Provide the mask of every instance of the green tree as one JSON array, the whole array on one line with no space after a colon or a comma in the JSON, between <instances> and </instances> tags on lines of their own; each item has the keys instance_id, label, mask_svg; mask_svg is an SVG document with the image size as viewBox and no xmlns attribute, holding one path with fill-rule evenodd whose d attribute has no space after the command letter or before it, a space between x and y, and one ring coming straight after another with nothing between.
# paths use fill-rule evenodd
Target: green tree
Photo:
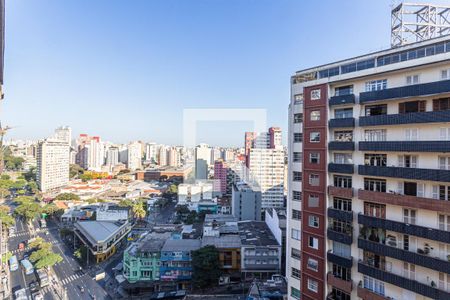
<instances>
[{"instance_id":1,"label":"green tree","mask_svg":"<svg viewBox=\"0 0 450 300\"><path fill-rule=\"evenodd\" d=\"M31 242L27 245L32 249L36 249L40 250L41 249L45 249L50 250L52 246L51 243L46 242L43 238L39 237L37 237Z\"/></svg>"},{"instance_id":2,"label":"green tree","mask_svg":"<svg viewBox=\"0 0 450 300\"><path fill-rule=\"evenodd\" d=\"M18 204L30 203L34 201L34 198L31 196L17 196L19 197L15 198L14 202Z\"/></svg>"},{"instance_id":3,"label":"green tree","mask_svg":"<svg viewBox=\"0 0 450 300\"><path fill-rule=\"evenodd\" d=\"M55 197L55 200L67 200L65 201L74 200L80 200L80 197L78 195L71 193L61 193Z\"/></svg>"},{"instance_id":4,"label":"green tree","mask_svg":"<svg viewBox=\"0 0 450 300\"><path fill-rule=\"evenodd\" d=\"M135 203L132 207L134 217L140 220L146 217L146 212L143 206L142 202L137 202L139 203Z\"/></svg>"},{"instance_id":5,"label":"green tree","mask_svg":"<svg viewBox=\"0 0 450 300\"><path fill-rule=\"evenodd\" d=\"M84 173L84 169L80 166L77 164L71 164L69 168L69 174L70 178L74 178L78 177Z\"/></svg>"},{"instance_id":6,"label":"green tree","mask_svg":"<svg viewBox=\"0 0 450 300\"><path fill-rule=\"evenodd\" d=\"M175 184L171 184L169 187L168 192L172 194L177 194L178 192L178 186Z\"/></svg>"},{"instance_id":7,"label":"green tree","mask_svg":"<svg viewBox=\"0 0 450 300\"><path fill-rule=\"evenodd\" d=\"M92 174L83 174L79 175L79 178L84 182L86 182L93 179L93 178Z\"/></svg>"},{"instance_id":8,"label":"green tree","mask_svg":"<svg viewBox=\"0 0 450 300\"><path fill-rule=\"evenodd\" d=\"M54 265L63 261L63 259L59 254L53 253L49 253L49 254L36 262L35 267L38 269L40 269L53 266Z\"/></svg>"},{"instance_id":9,"label":"green tree","mask_svg":"<svg viewBox=\"0 0 450 300\"><path fill-rule=\"evenodd\" d=\"M119 201L118 205L122 207L133 207L134 204L132 200L128 199L123 199Z\"/></svg>"},{"instance_id":10,"label":"green tree","mask_svg":"<svg viewBox=\"0 0 450 300\"><path fill-rule=\"evenodd\" d=\"M36 167L30 167L30 168L27 172L23 173L23 176L25 180L29 182L36 181Z\"/></svg>"},{"instance_id":11,"label":"green tree","mask_svg":"<svg viewBox=\"0 0 450 300\"><path fill-rule=\"evenodd\" d=\"M206 246L192 252L193 281L193 286L198 289L202 289L217 286L219 278L221 274L219 256L219 252L215 246Z\"/></svg>"},{"instance_id":12,"label":"green tree","mask_svg":"<svg viewBox=\"0 0 450 300\"><path fill-rule=\"evenodd\" d=\"M53 215L59 212L61 209L56 206L55 204L51 203L50 204L46 204L43 208L42 206L42 213L44 213L48 215Z\"/></svg>"},{"instance_id":13,"label":"green tree","mask_svg":"<svg viewBox=\"0 0 450 300\"><path fill-rule=\"evenodd\" d=\"M10 195L10 191L8 189L4 188L0 188L0 199L3 199Z\"/></svg>"},{"instance_id":14,"label":"green tree","mask_svg":"<svg viewBox=\"0 0 450 300\"><path fill-rule=\"evenodd\" d=\"M39 204L35 202L24 202L17 207L16 208L14 212L15 214L24 217L27 221L31 221L33 220L39 216L41 212L41 208Z\"/></svg>"},{"instance_id":15,"label":"green tree","mask_svg":"<svg viewBox=\"0 0 450 300\"><path fill-rule=\"evenodd\" d=\"M27 188L31 190L32 194L33 192L34 194L38 192L38 186L36 182L32 181L30 181L29 183L28 181Z\"/></svg>"},{"instance_id":16,"label":"green tree","mask_svg":"<svg viewBox=\"0 0 450 300\"><path fill-rule=\"evenodd\" d=\"M84 262L86 261L87 253L88 250L86 246L83 245L74 251L74 255L80 262Z\"/></svg>"},{"instance_id":17,"label":"green tree","mask_svg":"<svg viewBox=\"0 0 450 300\"><path fill-rule=\"evenodd\" d=\"M38 249L40 250L33 251L29 258L30 261L34 263L42 259L52 253L50 249L46 248L42 248L44 249Z\"/></svg>"},{"instance_id":18,"label":"green tree","mask_svg":"<svg viewBox=\"0 0 450 300\"><path fill-rule=\"evenodd\" d=\"M9 175L5 174L4 174L0 176L0 179L3 180L10 180L11 178Z\"/></svg>"},{"instance_id":19,"label":"green tree","mask_svg":"<svg viewBox=\"0 0 450 300\"><path fill-rule=\"evenodd\" d=\"M5 206L1 205L3 206L0 206L0 220L1 220L3 225L3 229L6 230L7 228L12 227L15 223L15 219L7 213L9 213L9 207Z\"/></svg>"}]
</instances>

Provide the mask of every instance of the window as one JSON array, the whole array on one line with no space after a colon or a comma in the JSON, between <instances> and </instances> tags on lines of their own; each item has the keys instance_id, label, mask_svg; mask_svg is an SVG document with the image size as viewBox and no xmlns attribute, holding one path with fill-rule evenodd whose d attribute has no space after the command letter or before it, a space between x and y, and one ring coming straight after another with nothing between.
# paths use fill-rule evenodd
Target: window
<instances>
[{"instance_id":1,"label":"window","mask_svg":"<svg viewBox=\"0 0 450 300\"><path fill-rule=\"evenodd\" d=\"M372 130L365 130L365 141L386 141L386 130L384 129L376 129Z\"/></svg>"},{"instance_id":2,"label":"window","mask_svg":"<svg viewBox=\"0 0 450 300\"><path fill-rule=\"evenodd\" d=\"M295 239L296 240L300 240L301 238L301 231L296 229L291 229L291 238Z\"/></svg>"},{"instance_id":3,"label":"window","mask_svg":"<svg viewBox=\"0 0 450 300\"><path fill-rule=\"evenodd\" d=\"M302 160L302 153L300 152L293 152L293 162L301 162Z\"/></svg>"},{"instance_id":4,"label":"window","mask_svg":"<svg viewBox=\"0 0 450 300\"><path fill-rule=\"evenodd\" d=\"M446 110L450 109L450 98L444 98L440 99L434 99L433 102L433 111L439 111Z\"/></svg>"},{"instance_id":5,"label":"window","mask_svg":"<svg viewBox=\"0 0 450 300\"><path fill-rule=\"evenodd\" d=\"M294 201L301 201L302 199L302 192L299 191L295 191L294 189L292 197Z\"/></svg>"},{"instance_id":6,"label":"window","mask_svg":"<svg viewBox=\"0 0 450 300\"><path fill-rule=\"evenodd\" d=\"M368 202L364 202L364 214L368 216L371 216L379 218L385 218L386 206L382 204Z\"/></svg>"},{"instance_id":7,"label":"window","mask_svg":"<svg viewBox=\"0 0 450 300\"><path fill-rule=\"evenodd\" d=\"M311 227L318 228L319 226L319 218L318 216L310 215L308 218L308 225Z\"/></svg>"},{"instance_id":8,"label":"window","mask_svg":"<svg viewBox=\"0 0 450 300\"><path fill-rule=\"evenodd\" d=\"M442 185L437 185L432 187L432 198L446 201L450 201L450 186Z\"/></svg>"},{"instance_id":9,"label":"window","mask_svg":"<svg viewBox=\"0 0 450 300\"><path fill-rule=\"evenodd\" d=\"M317 238L310 236L309 235L308 241L308 245L309 247L317 250L319 247L319 242Z\"/></svg>"},{"instance_id":10,"label":"window","mask_svg":"<svg viewBox=\"0 0 450 300\"><path fill-rule=\"evenodd\" d=\"M398 184L398 188L397 192L400 194L421 197L425 197L425 186L423 183L409 182L399 182Z\"/></svg>"},{"instance_id":11,"label":"window","mask_svg":"<svg viewBox=\"0 0 450 300\"><path fill-rule=\"evenodd\" d=\"M426 110L426 101L409 101L411 102L407 102L399 103L399 114L409 113L420 112L425 112Z\"/></svg>"},{"instance_id":12,"label":"window","mask_svg":"<svg viewBox=\"0 0 450 300\"><path fill-rule=\"evenodd\" d=\"M293 181L302 181L302 172L294 171L293 172Z\"/></svg>"},{"instance_id":13,"label":"window","mask_svg":"<svg viewBox=\"0 0 450 300\"><path fill-rule=\"evenodd\" d=\"M301 274L300 270L292 267L291 270L291 276L294 278L299 279L301 278Z\"/></svg>"},{"instance_id":14,"label":"window","mask_svg":"<svg viewBox=\"0 0 450 300\"><path fill-rule=\"evenodd\" d=\"M300 299L301 298L301 294L300 290L297 289L293 287L291 287L291 296L296 299Z\"/></svg>"},{"instance_id":15,"label":"window","mask_svg":"<svg viewBox=\"0 0 450 300\"><path fill-rule=\"evenodd\" d=\"M293 209L292 210L292 219L297 220L301 220L301 211Z\"/></svg>"},{"instance_id":16,"label":"window","mask_svg":"<svg viewBox=\"0 0 450 300\"><path fill-rule=\"evenodd\" d=\"M314 194L310 194L308 198L308 206L311 207L318 207L319 205L319 196Z\"/></svg>"},{"instance_id":17,"label":"window","mask_svg":"<svg viewBox=\"0 0 450 300\"><path fill-rule=\"evenodd\" d=\"M440 128L440 140L448 140L446 141L450 140L450 127L448 128Z\"/></svg>"},{"instance_id":18,"label":"window","mask_svg":"<svg viewBox=\"0 0 450 300\"><path fill-rule=\"evenodd\" d=\"M450 79L450 69L445 69L447 70L442 70L441 73L441 79L444 80Z\"/></svg>"},{"instance_id":19,"label":"window","mask_svg":"<svg viewBox=\"0 0 450 300\"><path fill-rule=\"evenodd\" d=\"M296 94L298 95L294 95L294 104L303 104L303 98L304 100L303 94Z\"/></svg>"},{"instance_id":20,"label":"window","mask_svg":"<svg viewBox=\"0 0 450 300\"><path fill-rule=\"evenodd\" d=\"M369 290L375 293L380 295L385 296L385 293L384 282L370 277L365 275L364 274L363 286L364 288Z\"/></svg>"},{"instance_id":21,"label":"window","mask_svg":"<svg viewBox=\"0 0 450 300\"><path fill-rule=\"evenodd\" d=\"M301 252L300 250L295 248L291 248L291 256L292 258L300 260L301 258Z\"/></svg>"},{"instance_id":22,"label":"window","mask_svg":"<svg viewBox=\"0 0 450 300\"><path fill-rule=\"evenodd\" d=\"M353 116L353 108L345 108L341 109L335 109L335 118L337 119L348 118L352 118Z\"/></svg>"},{"instance_id":23,"label":"window","mask_svg":"<svg viewBox=\"0 0 450 300\"><path fill-rule=\"evenodd\" d=\"M438 159L439 169L444 170L450 170L450 157L446 157L440 156Z\"/></svg>"},{"instance_id":24,"label":"window","mask_svg":"<svg viewBox=\"0 0 450 300\"><path fill-rule=\"evenodd\" d=\"M318 282L314 280L308 278L307 282L307 286L308 290L309 290L316 293L318 292Z\"/></svg>"},{"instance_id":25,"label":"window","mask_svg":"<svg viewBox=\"0 0 450 300\"><path fill-rule=\"evenodd\" d=\"M403 209L404 223L409 224L416 224L416 210L408 209Z\"/></svg>"},{"instance_id":26,"label":"window","mask_svg":"<svg viewBox=\"0 0 450 300\"><path fill-rule=\"evenodd\" d=\"M353 94L353 85L347 85L349 86L336 87L335 90L335 96L338 96L349 95Z\"/></svg>"},{"instance_id":27,"label":"window","mask_svg":"<svg viewBox=\"0 0 450 300\"><path fill-rule=\"evenodd\" d=\"M315 143L321 142L320 141L320 133L318 132L311 132L310 135L310 142Z\"/></svg>"},{"instance_id":28,"label":"window","mask_svg":"<svg viewBox=\"0 0 450 300\"><path fill-rule=\"evenodd\" d=\"M350 153L334 153L334 163L339 164L353 164L352 158L352 154Z\"/></svg>"},{"instance_id":29,"label":"window","mask_svg":"<svg viewBox=\"0 0 450 300\"><path fill-rule=\"evenodd\" d=\"M303 141L303 133L294 133L294 143L299 143Z\"/></svg>"},{"instance_id":30,"label":"window","mask_svg":"<svg viewBox=\"0 0 450 300\"><path fill-rule=\"evenodd\" d=\"M351 188L352 186L352 177L350 176L345 176L335 175L334 178L334 185L335 187L346 188Z\"/></svg>"},{"instance_id":31,"label":"window","mask_svg":"<svg viewBox=\"0 0 450 300\"><path fill-rule=\"evenodd\" d=\"M337 141L345 142L352 141L353 139L353 131L335 131L334 134L334 140Z\"/></svg>"},{"instance_id":32,"label":"window","mask_svg":"<svg viewBox=\"0 0 450 300\"><path fill-rule=\"evenodd\" d=\"M417 156L413 155L399 155L398 158L398 165L399 167L412 168L417 168L418 158Z\"/></svg>"},{"instance_id":33,"label":"window","mask_svg":"<svg viewBox=\"0 0 450 300\"><path fill-rule=\"evenodd\" d=\"M309 162L312 164L319 164L320 162L320 153L318 153L312 152L314 153L310 153L309 158Z\"/></svg>"},{"instance_id":34,"label":"window","mask_svg":"<svg viewBox=\"0 0 450 300\"><path fill-rule=\"evenodd\" d=\"M347 300L351 300L351 295L350 295L345 292L334 287L333 286L330 296L331 297L333 298L331 299Z\"/></svg>"},{"instance_id":35,"label":"window","mask_svg":"<svg viewBox=\"0 0 450 300\"><path fill-rule=\"evenodd\" d=\"M417 73L416 75L412 75L406 76L406 84L409 85L418 84L419 82L419 76Z\"/></svg>"},{"instance_id":36,"label":"window","mask_svg":"<svg viewBox=\"0 0 450 300\"><path fill-rule=\"evenodd\" d=\"M335 277L342 279L346 281L350 281L351 279L351 269L343 267L339 265L333 263L332 268L332 272Z\"/></svg>"},{"instance_id":37,"label":"window","mask_svg":"<svg viewBox=\"0 0 450 300\"><path fill-rule=\"evenodd\" d=\"M351 223L335 219L330 219L329 225L331 230L337 232L347 234L349 235L352 234L352 225Z\"/></svg>"},{"instance_id":38,"label":"window","mask_svg":"<svg viewBox=\"0 0 450 300\"><path fill-rule=\"evenodd\" d=\"M347 211L352 211L352 201L348 199L338 198L339 197L334 197L333 200L333 208L338 210Z\"/></svg>"},{"instance_id":39,"label":"window","mask_svg":"<svg viewBox=\"0 0 450 300\"><path fill-rule=\"evenodd\" d=\"M320 178L318 174L310 174L309 177L309 184L312 186L319 186L320 182Z\"/></svg>"},{"instance_id":40,"label":"window","mask_svg":"<svg viewBox=\"0 0 450 300\"><path fill-rule=\"evenodd\" d=\"M311 111L310 116L310 120L312 121L316 121L320 120L320 111L318 110L313 110L315 111Z\"/></svg>"},{"instance_id":41,"label":"window","mask_svg":"<svg viewBox=\"0 0 450 300\"><path fill-rule=\"evenodd\" d=\"M386 180L382 179L370 178L364 178L364 190L371 191L382 192L386 192Z\"/></svg>"},{"instance_id":42,"label":"window","mask_svg":"<svg viewBox=\"0 0 450 300\"><path fill-rule=\"evenodd\" d=\"M365 161L364 161L366 166L386 166L387 164L387 155L385 154L365 154Z\"/></svg>"},{"instance_id":43,"label":"window","mask_svg":"<svg viewBox=\"0 0 450 300\"><path fill-rule=\"evenodd\" d=\"M379 105L369 105L365 106L365 116L371 116L382 115L386 115L387 113L387 104L381 104Z\"/></svg>"},{"instance_id":44,"label":"window","mask_svg":"<svg viewBox=\"0 0 450 300\"><path fill-rule=\"evenodd\" d=\"M324 78L339 75L339 73L340 69L338 65L338 67L328 68L330 69L321 70L318 72L319 78Z\"/></svg>"},{"instance_id":45,"label":"window","mask_svg":"<svg viewBox=\"0 0 450 300\"><path fill-rule=\"evenodd\" d=\"M318 270L318 261L314 259L310 258L308 258L307 263L307 268L309 269L317 272Z\"/></svg>"},{"instance_id":46,"label":"window","mask_svg":"<svg viewBox=\"0 0 450 300\"><path fill-rule=\"evenodd\" d=\"M333 240L332 253L342 257L349 258L351 257L351 247L352 246L348 245L334 241Z\"/></svg>"},{"instance_id":47,"label":"window","mask_svg":"<svg viewBox=\"0 0 450 300\"><path fill-rule=\"evenodd\" d=\"M310 94L311 100L319 100L321 97L321 90L319 89L313 89L315 90L311 90Z\"/></svg>"},{"instance_id":48,"label":"window","mask_svg":"<svg viewBox=\"0 0 450 300\"><path fill-rule=\"evenodd\" d=\"M296 113L298 114L294 114L294 123L302 123L303 121L303 114L301 113Z\"/></svg>"},{"instance_id":49,"label":"window","mask_svg":"<svg viewBox=\"0 0 450 300\"><path fill-rule=\"evenodd\" d=\"M419 133L419 129L415 128L407 128L409 129L405 129L405 139L408 141L417 141L418 139Z\"/></svg>"},{"instance_id":50,"label":"window","mask_svg":"<svg viewBox=\"0 0 450 300\"><path fill-rule=\"evenodd\" d=\"M439 230L450 231L450 216L448 215L439 214L438 217L438 222Z\"/></svg>"},{"instance_id":51,"label":"window","mask_svg":"<svg viewBox=\"0 0 450 300\"><path fill-rule=\"evenodd\" d=\"M369 81L365 83L365 88L366 92L383 90L387 88L387 79L382 79L384 80L377 80Z\"/></svg>"}]
</instances>

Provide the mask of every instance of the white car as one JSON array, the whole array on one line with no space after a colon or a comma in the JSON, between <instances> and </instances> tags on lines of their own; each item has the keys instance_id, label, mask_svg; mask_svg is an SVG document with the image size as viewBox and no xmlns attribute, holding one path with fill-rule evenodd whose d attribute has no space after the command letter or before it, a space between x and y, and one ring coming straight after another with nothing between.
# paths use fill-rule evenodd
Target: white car
<instances>
[{"instance_id":1,"label":"white car","mask_svg":"<svg viewBox=\"0 0 450 300\"><path fill-rule=\"evenodd\" d=\"M33 300L42 300L44 299L42 294L40 292L36 292L38 293L34 293L33 296L32 294Z\"/></svg>"}]
</instances>

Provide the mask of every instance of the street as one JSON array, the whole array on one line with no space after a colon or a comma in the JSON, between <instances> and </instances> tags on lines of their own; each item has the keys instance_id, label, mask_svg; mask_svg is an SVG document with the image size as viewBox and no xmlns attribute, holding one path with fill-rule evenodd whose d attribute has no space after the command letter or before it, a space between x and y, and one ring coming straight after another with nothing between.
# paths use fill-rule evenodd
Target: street
<instances>
[{"instance_id":1,"label":"street","mask_svg":"<svg viewBox=\"0 0 450 300\"><path fill-rule=\"evenodd\" d=\"M91 277L88 272L80 268L80 264L73 258L73 249L69 249L67 244L63 243L59 235L59 229L54 222L48 220L48 228L40 229L37 221L33 222L33 225L31 229L25 222L20 219L16 218L16 232L9 237L8 248L19 260L23 259L23 255L30 249L23 251L18 250L18 244L33 237L40 236L46 241L51 243L54 252L59 254L63 257L63 261L53 267L55 280L49 285L40 290L45 299L65 299L61 296L63 288L67 294L67 299L107 299L109 298L105 290L95 281ZM19 269L11 273L11 285L14 292L22 288L27 288L27 295L31 297L31 293L29 289L29 284L34 281L37 281L35 275L25 275L21 267ZM48 235L44 234L47 230Z\"/></svg>"}]
</instances>

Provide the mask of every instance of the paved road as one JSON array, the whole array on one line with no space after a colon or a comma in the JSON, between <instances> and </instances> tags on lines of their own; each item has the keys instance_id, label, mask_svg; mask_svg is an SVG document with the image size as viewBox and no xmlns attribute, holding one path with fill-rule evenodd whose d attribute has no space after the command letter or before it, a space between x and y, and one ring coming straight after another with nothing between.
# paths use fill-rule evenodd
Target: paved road
<instances>
[{"instance_id":1,"label":"paved road","mask_svg":"<svg viewBox=\"0 0 450 300\"><path fill-rule=\"evenodd\" d=\"M108 299L107 292L95 281L91 277L86 271L80 270L80 266L77 261L73 258L73 249L69 249L67 245L59 238L59 230L55 223L49 221L47 229L39 229L37 221L30 227L21 220L17 218L16 223L16 233L9 237L8 245L9 249L21 260L27 251L20 251L17 249L20 242L24 241L36 236L40 236L53 245L53 251L60 254L63 258L63 261L53 267L56 282L60 283L66 291L68 299L97 299ZM13 292L22 288L27 288L28 295L31 295L28 288L29 283L36 280L35 275L25 275L20 267L19 270L11 273L11 285L13 288ZM41 292L46 300L55 299L61 299L56 293L55 284L43 288ZM85 288L83 293L80 287Z\"/></svg>"}]
</instances>

